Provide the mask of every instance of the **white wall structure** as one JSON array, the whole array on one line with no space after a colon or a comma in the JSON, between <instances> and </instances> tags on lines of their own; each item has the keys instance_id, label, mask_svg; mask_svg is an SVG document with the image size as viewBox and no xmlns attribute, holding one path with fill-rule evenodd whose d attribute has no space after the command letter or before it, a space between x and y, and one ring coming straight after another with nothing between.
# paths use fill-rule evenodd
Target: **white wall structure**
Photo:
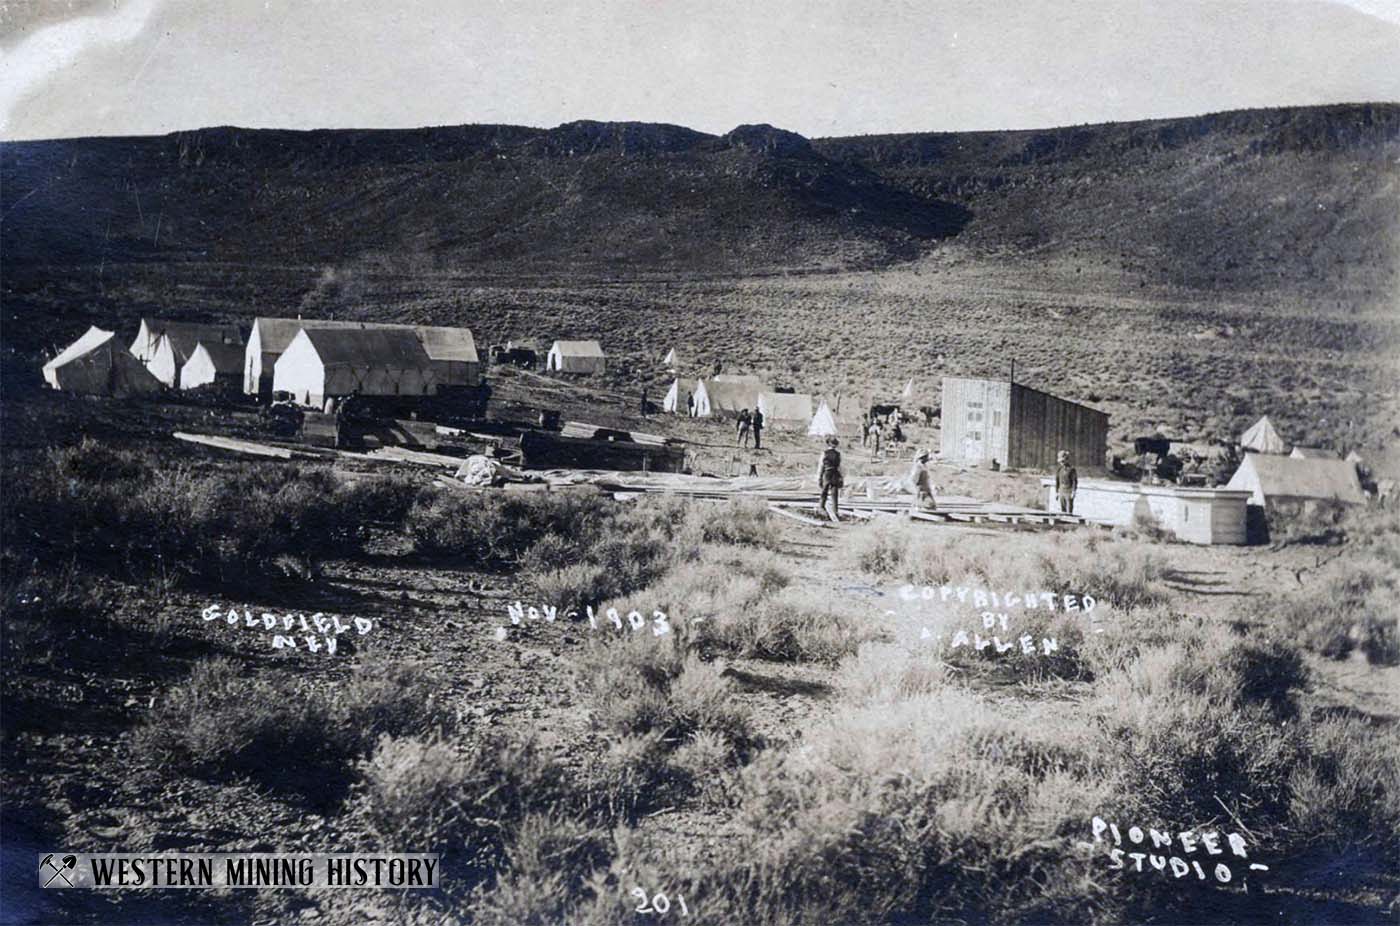
<instances>
[{"instance_id":1,"label":"white wall structure","mask_svg":"<svg viewBox=\"0 0 1400 926\"><path fill-rule=\"evenodd\" d=\"M1130 526L1139 519L1168 532L1180 540L1198 544L1246 544L1248 492L1231 489L1166 486L1147 486L1134 483L1080 479L1074 501L1074 514L1096 523L1119 526ZM1047 511L1058 511L1054 478L1043 478L1041 483L1045 493Z\"/></svg>"}]
</instances>

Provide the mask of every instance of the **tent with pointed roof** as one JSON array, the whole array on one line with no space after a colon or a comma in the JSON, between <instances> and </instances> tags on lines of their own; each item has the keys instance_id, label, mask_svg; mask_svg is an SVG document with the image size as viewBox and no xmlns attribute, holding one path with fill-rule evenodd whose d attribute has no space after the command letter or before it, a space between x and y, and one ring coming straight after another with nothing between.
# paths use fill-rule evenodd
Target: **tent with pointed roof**
<instances>
[{"instance_id":1,"label":"tent with pointed roof","mask_svg":"<svg viewBox=\"0 0 1400 926\"><path fill-rule=\"evenodd\" d=\"M185 359L193 352L195 344L202 340L206 343L244 344L244 339L240 328L236 325L168 321L142 317L137 335L130 348L130 352L148 366L155 359L162 337L169 335L178 354ZM173 383L178 371L167 381L158 371L152 370L163 381Z\"/></svg>"},{"instance_id":2,"label":"tent with pointed roof","mask_svg":"<svg viewBox=\"0 0 1400 926\"><path fill-rule=\"evenodd\" d=\"M179 389L186 390L212 385L222 388L236 387L240 380L245 349L240 345L218 343L208 344L200 340L187 361L182 365L179 376Z\"/></svg>"},{"instance_id":3,"label":"tent with pointed roof","mask_svg":"<svg viewBox=\"0 0 1400 926\"><path fill-rule=\"evenodd\" d=\"M815 437L833 436L839 434L836 422L827 403L823 400L812 418L808 428L808 436Z\"/></svg>"},{"instance_id":4,"label":"tent with pointed roof","mask_svg":"<svg viewBox=\"0 0 1400 926\"><path fill-rule=\"evenodd\" d=\"M1262 453L1282 454L1287 452L1287 446L1274 427L1266 414L1240 436L1240 445L1246 450Z\"/></svg>"},{"instance_id":5,"label":"tent with pointed roof","mask_svg":"<svg viewBox=\"0 0 1400 926\"><path fill-rule=\"evenodd\" d=\"M119 396L159 392L162 384L147 370L143 364L117 341L114 333L94 326L43 366L42 373L46 382L53 388L80 394Z\"/></svg>"},{"instance_id":6,"label":"tent with pointed roof","mask_svg":"<svg viewBox=\"0 0 1400 926\"><path fill-rule=\"evenodd\" d=\"M758 396L758 408L763 414L765 427L786 430L795 430L809 426L813 415L812 397L808 394L764 392Z\"/></svg>"},{"instance_id":7,"label":"tent with pointed roof","mask_svg":"<svg viewBox=\"0 0 1400 926\"><path fill-rule=\"evenodd\" d=\"M1299 501L1330 500L1354 504L1364 503L1365 499L1354 464L1338 459L1301 459L1280 454L1247 454L1226 488L1247 490L1252 493L1249 503L1262 506L1273 503Z\"/></svg>"},{"instance_id":8,"label":"tent with pointed roof","mask_svg":"<svg viewBox=\"0 0 1400 926\"><path fill-rule=\"evenodd\" d=\"M297 403L318 407L328 398L356 394L368 396L412 396L434 394L436 389L433 364L414 331L403 329L333 329L314 327L301 330L278 359L274 368L273 390L291 393Z\"/></svg>"},{"instance_id":9,"label":"tent with pointed roof","mask_svg":"<svg viewBox=\"0 0 1400 926\"><path fill-rule=\"evenodd\" d=\"M678 362L675 349L671 348L663 359L663 365L669 368L674 368L677 366Z\"/></svg>"},{"instance_id":10,"label":"tent with pointed roof","mask_svg":"<svg viewBox=\"0 0 1400 926\"><path fill-rule=\"evenodd\" d=\"M1364 465L1366 459L1356 450L1354 449L1349 452L1345 458L1346 462Z\"/></svg>"}]
</instances>

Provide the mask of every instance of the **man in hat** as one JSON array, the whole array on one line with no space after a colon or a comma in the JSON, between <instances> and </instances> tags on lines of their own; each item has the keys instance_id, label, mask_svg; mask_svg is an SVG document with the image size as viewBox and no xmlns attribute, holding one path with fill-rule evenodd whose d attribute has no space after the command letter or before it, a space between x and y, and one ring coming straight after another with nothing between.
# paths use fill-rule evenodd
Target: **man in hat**
<instances>
[{"instance_id":1,"label":"man in hat","mask_svg":"<svg viewBox=\"0 0 1400 926\"><path fill-rule=\"evenodd\" d=\"M843 484L843 476L841 468L841 453L836 449L840 443L836 436L828 436L826 440L827 448L819 458L818 473L819 486L821 490L820 501L821 509L828 514L832 521L839 523L839 491ZM829 512L826 503L829 495L832 503Z\"/></svg>"},{"instance_id":2,"label":"man in hat","mask_svg":"<svg viewBox=\"0 0 1400 926\"><path fill-rule=\"evenodd\" d=\"M1073 502L1077 489L1077 472L1074 466L1070 465L1070 457L1068 451L1060 450L1057 455L1058 464L1055 479L1055 488L1060 512L1069 514L1073 514Z\"/></svg>"},{"instance_id":3,"label":"man in hat","mask_svg":"<svg viewBox=\"0 0 1400 926\"><path fill-rule=\"evenodd\" d=\"M917 454L906 482L913 493L910 510L910 516L919 511L937 511L935 493L937 488L932 481L932 476L927 466L931 454L928 449L921 449Z\"/></svg>"}]
</instances>

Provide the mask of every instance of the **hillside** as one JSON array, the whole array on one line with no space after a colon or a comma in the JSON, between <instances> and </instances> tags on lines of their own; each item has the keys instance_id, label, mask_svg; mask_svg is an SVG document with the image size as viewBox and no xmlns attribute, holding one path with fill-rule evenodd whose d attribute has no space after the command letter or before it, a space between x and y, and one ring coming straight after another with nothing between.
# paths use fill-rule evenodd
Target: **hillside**
<instances>
[{"instance_id":1,"label":"hillside","mask_svg":"<svg viewBox=\"0 0 1400 926\"><path fill-rule=\"evenodd\" d=\"M963 209L894 188L860 165L834 162L818 155L804 138L765 126L743 126L721 138L663 125L574 123L548 131L492 126L397 131L293 132L216 128L156 138L109 138L10 144L4 148L4 247L18 264L206 260L256 264L352 261L378 255L424 255L442 267L526 268L531 272L668 269L741 273L781 266L876 264L917 255L919 244L958 232L967 219Z\"/></svg>"},{"instance_id":2,"label":"hillside","mask_svg":"<svg viewBox=\"0 0 1400 926\"><path fill-rule=\"evenodd\" d=\"M257 265L416 260L435 269L516 275L749 274L786 270L874 267L916 258L945 242L984 257L1074 260L1081 271L1120 276L1125 284L1154 283L1216 289L1285 289L1373 301L1396 288L1400 247L1400 104L1370 104L1238 112L1180 119L1030 131L922 134L815 140L767 126L743 126L721 137L668 125L578 122L547 130L502 126L302 132L215 128L156 137L79 139L5 144L0 151L0 240L9 266L138 261L213 261Z\"/></svg>"}]
</instances>

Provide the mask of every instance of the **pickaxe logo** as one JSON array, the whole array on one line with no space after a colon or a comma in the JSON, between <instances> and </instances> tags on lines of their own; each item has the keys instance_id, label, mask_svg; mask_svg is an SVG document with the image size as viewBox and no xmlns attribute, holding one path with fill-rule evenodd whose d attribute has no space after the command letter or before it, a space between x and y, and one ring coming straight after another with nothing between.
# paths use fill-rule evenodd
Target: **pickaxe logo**
<instances>
[{"instance_id":1,"label":"pickaxe logo","mask_svg":"<svg viewBox=\"0 0 1400 926\"><path fill-rule=\"evenodd\" d=\"M53 862L53 855L51 854L45 857L41 863L40 868L41 875L45 873L45 869L51 869L53 872L44 883L43 887L48 888L56 878L62 878L70 888L75 885L69 878L67 873L76 869L77 859L75 855L64 855L59 863Z\"/></svg>"}]
</instances>

